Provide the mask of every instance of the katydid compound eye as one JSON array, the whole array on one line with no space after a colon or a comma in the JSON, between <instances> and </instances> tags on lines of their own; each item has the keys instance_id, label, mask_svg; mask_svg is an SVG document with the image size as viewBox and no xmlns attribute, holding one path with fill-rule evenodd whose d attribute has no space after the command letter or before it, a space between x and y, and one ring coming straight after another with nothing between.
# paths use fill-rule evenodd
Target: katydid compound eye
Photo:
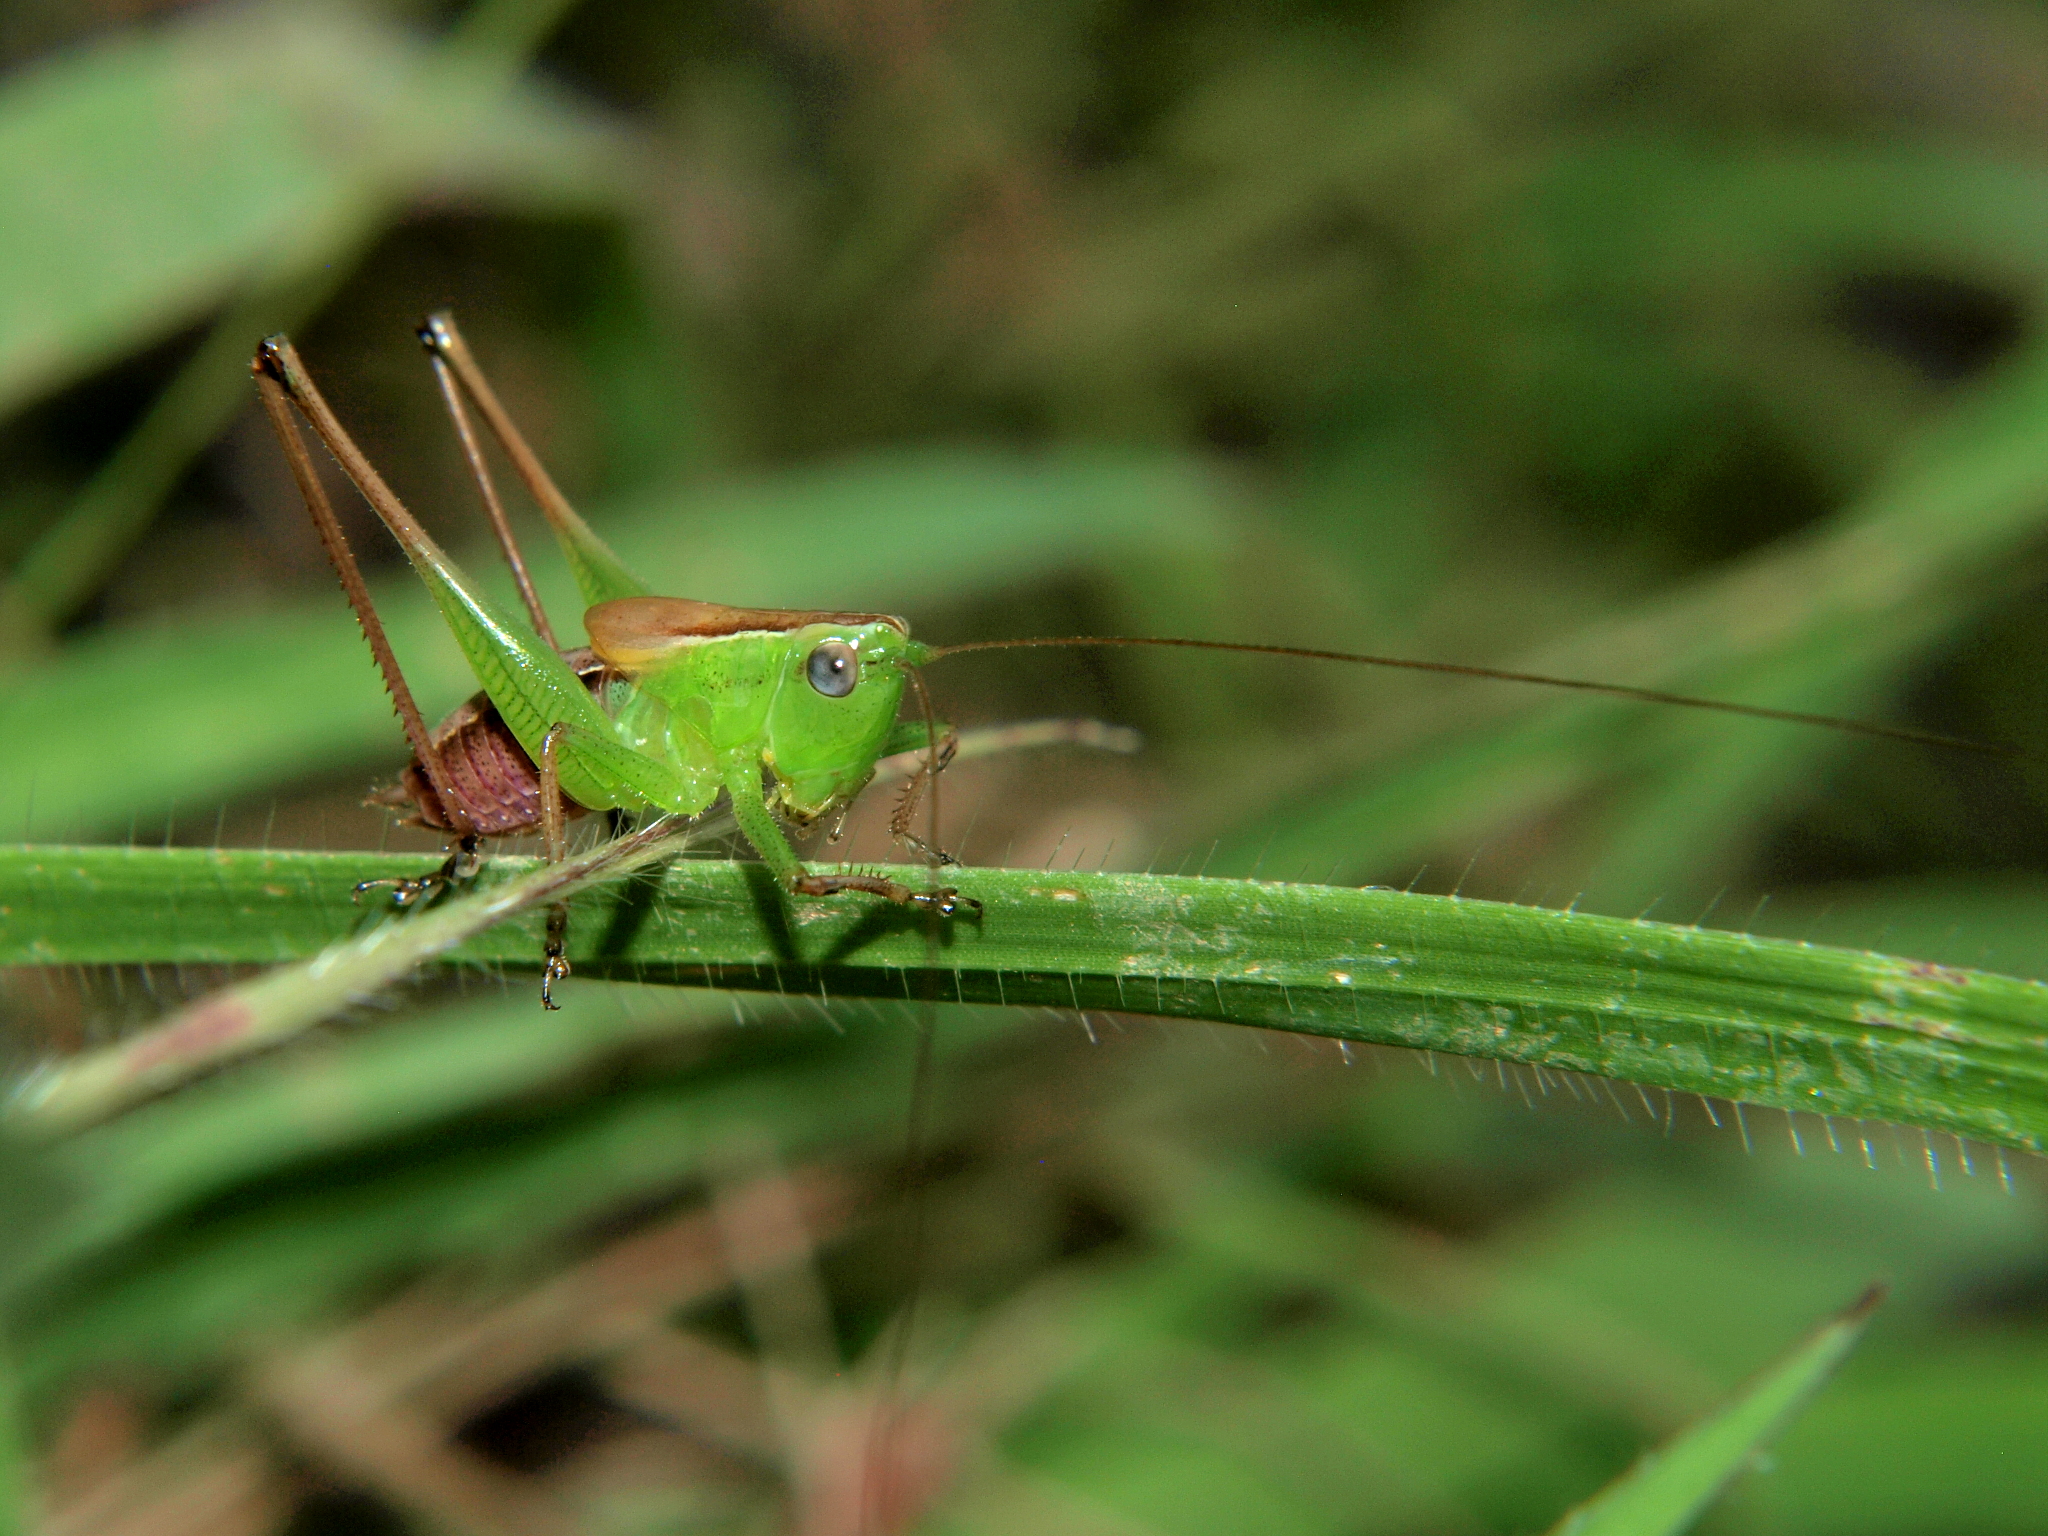
<instances>
[{"instance_id":1,"label":"katydid compound eye","mask_svg":"<svg viewBox=\"0 0 2048 1536\"><path fill-rule=\"evenodd\" d=\"M811 686L822 695L832 698L845 697L853 691L859 676L858 659L854 647L842 641L829 640L820 643L809 655L806 665L807 678Z\"/></svg>"}]
</instances>

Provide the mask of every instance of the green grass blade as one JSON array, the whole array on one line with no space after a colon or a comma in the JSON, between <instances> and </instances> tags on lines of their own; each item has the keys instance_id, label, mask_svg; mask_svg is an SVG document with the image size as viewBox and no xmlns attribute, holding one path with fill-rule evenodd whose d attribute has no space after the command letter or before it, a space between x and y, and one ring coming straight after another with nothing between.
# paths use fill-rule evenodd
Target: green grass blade
<instances>
[{"instance_id":1,"label":"green grass blade","mask_svg":"<svg viewBox=\"0 0 2048 1536\"><path fill-rule=\"evenodd\" d=\"M281 1043L383 989L505 919L564 896L595 878L622 876L675 849L674 827L660 823L563 863L531 869L400 922L368 905L369 921L348 937L334 939L305 964L281 966L261 978L202 999L151 1030L109 1050L96 1052L41 1078L25 1098L45 1123L64 1124L98 1117L158 1090L185 1081L204 1068Z\"/></svg>"},{"instance_id":2,"label":"green grass blade","mask_svg":"<svg viewBox=\"0 0 2048 1536\"><path fill-rule=\"evenodd\" d=\"M946 1001L1104 1010L1209 1020L1518 1062L1813 1113L1894 1121L2033 1150L2048 1144L2048 985L1908 960L1701 929L1392 891L1158 876L961 869L956 884L987 907L983 920L951 925L937 982ZM0 851L0 964L271 962L313 956L376 920L348 899L354 881L419 872L418 857L190 850L17 848ZM757 866L678 859L659 874L579 896L570 954L579 974L806 996L918 997L926 972L926 935L916 917L857 901L804 905L798 923ZM529 910L448 950L454 960L525 968L538 964L541 916ZM490 865L485 890L528 876L532 862L505 858ZM65 1070L104 1074L103 1057L86 1056ZM346 976L323 983L345 1001Z\"/></svg>"},{"instance_id":3,"label":"green grass blade","mask_svg":"<svg viewBox=\"0 0 2048 1536\"><path fill-rule=\"evenodd\" d=\"M1757 1452L1773 1440L1826 1380L1856 1343L1885 1292L1875 1287L1848 1310L1829 1321L1746 1390L1734 1403L1649 1455L1587 1503L1573 1510L1554 1528L1555 1536L1673 1536L1687 1529Z\"/></svg>"}]
</instances>

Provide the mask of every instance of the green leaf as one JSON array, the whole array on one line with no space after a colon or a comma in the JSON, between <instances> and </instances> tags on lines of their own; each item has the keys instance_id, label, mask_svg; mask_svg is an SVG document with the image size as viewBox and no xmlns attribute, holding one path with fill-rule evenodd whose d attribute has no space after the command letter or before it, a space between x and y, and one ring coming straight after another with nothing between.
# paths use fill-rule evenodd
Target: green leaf
<instances>
[{"instance_id":1,"label":"green leaf","mask_svg":"<svg viewBox=\"0 0 2048 1536\"><path fill-rule=\"evenodd\" d=\"M1587 1503L1573 1510L1554 1528L1556 1536L1673 1536L1686 1529L1757 1453L1771 1442L1828 1378L1860 1337L1884 1291L1875 1287L1844 1313L1827 1323L1749 1387L1734 1403L1646 1457Z\"/></svg>"},{"instance_id":2,"label":"green leaf","mask_svg":"<svg viewBox=\"0 0 2048 1536\"><path fill-rule=\"evenodd\" d=\"M225 294L253 267L333 237L352 209L379 210L431 184L451 191L475 183L561 205L613 200L619 187L610 140L592 121L532 93L501 100L493 87L427 71L428 49L353 12L282 4L210 11L186 23L72 53L15 78L0 96L0 205L10 210L0 242L0 414L77 377L107 359L169 333Z\"/></svg>"},{"instance_id":3,"label":"green leaf","mask_svg":"<svg viewBox=\"0 0 2048 1536\"><path fill-rule=\"evenodd\" d=\"M1809 1408L1787 1434L1774 1474L1744 1491L1744 1513L1752 1530L1798 1536L1882 1530L2028 1531L2048 1524L2048 1487L2016 1470L2040 1464L2048 1446L2039 1406L2048 1390L2048 1349L2033 1329L2008 1327L1948 1330L1880 1361L1875 1352Z\"/></svg>"},{"instance_id":4,"label":"green leaf","mask_svg":"<svg viewBox=\"0 0 2048 1536\"><path fill-rule=\"evenodd\" d=\"M33 302L19 314L0 309L0 410L40 377L41 362L75 371L122 343L133 345L231 283L241 290L171 383L60 518L43 531L0 588L0 641L35 648L85 600L153 515L191 460L246 400L250 338L293 327L325 303L402 205L428 183L510 202L606 206L618 200L614 145L590 122L513 84L512 76L566 0L479 0L439 50L318 12L257 10L193 25L167 43L113 46L44 80L45 97L13 102L12 133L47 139L37 169L71 175L96 192L87 214L53 224L25 254L0 248L0 275L28 261L11 291ZM232 135L200 163L181 158L191 136L212 132L221 113L192 106L215 90L233 90ZM294 143L322 164L284 164ZM244 89L217 76L256 75L262 89ZM156 203L168 194L179 202L179 218L166 218ZM0 144L9 133L8 102L0 99ZM339 137L330 132L346 111L358 119ZM139 267L111 273L108 253ZM65 186L64 208L76 207L75 188ZM124 281L136 290L123 310Z\"/></svg>"},{"instance_id":5,"label":"green leaf","mask_svg":"<svg viewBox=\"0 0 2048 1536\"><path fill-rule=\"evenodd\" d=\"M855 901L788 905L757 866L679 858L659 874L578 896L569 952L579 974L815 997L918 998L933 984L944 1001L1129 1012L1208 1020L1511 1061L1820 1114L1896 1121L2032 1150L2048 1144L2048 985L1902 959L1686 927L1392 891L1158 876L960 869L957 886L986 905L984 919L950 924L939 971L928 970L925 927L916 916ZM349 901L355 881L419 873L421 859L368 855L24 847L0 851L0 964L227 963L308 958L341 941L318 969L316 1007L288 997L289 1027L273 1027L260 1012L220 1034L228 1051L257 1035L272 1041L392 979L375 957L423 958L439 925L462 920L462 902L398 923L377 918ZM19 1102L92 1118L208 1064L203 1009L175 1028L198 1031L198 1050L147 1035L76 1059L25 1090ZM542 915L529 909L449 949L453 959L527 969L539 963ZM487 867L479 908L535 877L533 861L500 858Z\"/></svg>"}]
</instances>

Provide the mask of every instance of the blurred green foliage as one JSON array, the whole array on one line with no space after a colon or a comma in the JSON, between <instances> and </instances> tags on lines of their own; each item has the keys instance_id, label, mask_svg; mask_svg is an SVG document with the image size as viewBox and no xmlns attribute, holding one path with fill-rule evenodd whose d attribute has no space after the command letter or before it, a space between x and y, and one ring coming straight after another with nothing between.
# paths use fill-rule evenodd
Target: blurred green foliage
<instances>
[{"instance_id":1,"label":"blurred green foliage","mask_svg":"<svg viewBox=\"0 0 2048 1536\"><path fill-rule=\"evenodd\" d=\"M366 847L385 829L354 802L403 756L376 684L239 372L258 333L285 324L388 476L455 543L476 523L409 324L449 303L569 491L640 569L690 596L906 611L925 636L1174 632L1521 665L2000 738L2048 760L2040 559L2048 505L2048 356L2040 342L2048 13L2025 3L1448 0L1263 6L808 0L315 6L16 2L0 13L1 823L32 837ZM65 1262L15 1278L10 1347L56 1528L120 1529L103 1498L167 1531L180 1490L215 1489L211 1529L849 1529L847 1404L889 1389L890 1320L923 1288L902 1389L932 1388L947 1433L906 1412L893 1455L932 1528L1115 1531L1506 1531L1544 1527L1882 1272L1896 1289L1864 1352L1709 1524L1733 1532L2039 1531L2046 1241L2038 1171L1904 1133L1641 1102L1630 1088L1211 1035L1198 1026L946 1011L927 1156L902 1153L914 1015L832 998L767 1006L578 986L584 1046L463 974L422 983L398 1020L365 1020L34 1155L9 1151L9 1219ZM1152 749L1137 765L1049 757L963 769L947 814L968 860L1371 880L1858 943L2048 978L2039 771L1717 719L1232 658L1017 655L934 669L941 712L964 723L1073 711L1141 725ZM784 1166L859 1189L810 1249L698 1290L630 1339L576 1335L470 1395L372 1391L394 1310L515 1308L631 1234ZM214 979L134 969L12 975L5 998L15 1059L72 1049ZM772 1430L719 1442L645 1379L684 1339L769 1366ZM432 708L469 688L365 517L396 640ZM321 1411L355 1392L463 1431L415 1453ZM926 1169L923 1242L890 1224L906 1163ZM871 812L852 855L885 851Z\"/></svg>"}]
</instances>

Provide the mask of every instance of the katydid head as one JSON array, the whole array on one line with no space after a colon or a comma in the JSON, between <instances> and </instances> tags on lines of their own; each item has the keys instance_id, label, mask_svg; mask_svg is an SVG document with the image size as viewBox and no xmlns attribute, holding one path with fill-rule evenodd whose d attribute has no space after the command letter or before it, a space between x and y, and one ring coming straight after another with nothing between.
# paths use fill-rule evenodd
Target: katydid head
<instances>
[{"instance_id":1,"label":"katydid head","mask_svg":"<svg viewBox=\"0 0 2048 1536\"><path fill-rule=\"evenodd\" d=\"M866 783L896 721L909 668L923 662L930 649L911 639L905 620L885 614L746 609L688 599L639 597L603 602L587 611L584 622L596 656L689 723L714 753L756 752L777 778L776 807L796 823L809 822L842 804Z\"/></svg>"},{"instance_id":2,"label":"katydid head","mask_svg":"<svg viewBox=\"0 0 2048 1536\"><path fill-rule=\"evenodd\" d=\"M779 807L795 821L807 822L844 802L867 782L895 723L907 681L907 669L921 659L926 648L910 638L900 620L884 620L858 625L822 621L791 632L782 677L769 710L765 731L766 757L780 785Z\"/></svg>"}]
</instances>

